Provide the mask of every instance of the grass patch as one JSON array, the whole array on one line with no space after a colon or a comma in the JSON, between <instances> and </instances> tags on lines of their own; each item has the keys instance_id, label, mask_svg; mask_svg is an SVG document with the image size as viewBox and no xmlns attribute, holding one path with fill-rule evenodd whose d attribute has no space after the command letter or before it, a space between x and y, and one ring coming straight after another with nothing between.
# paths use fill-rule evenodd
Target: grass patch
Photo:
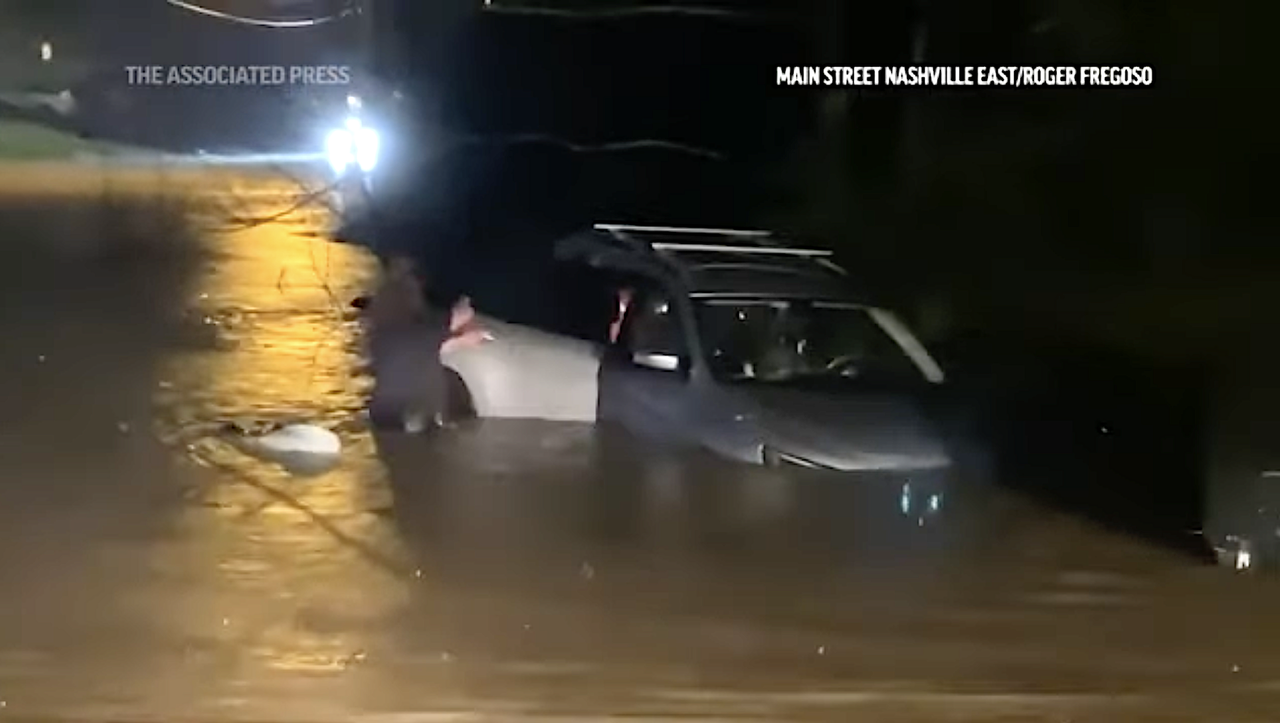
<instances>
[{"instance_id":1,"label":"grass patch","mask_svg":"<svg viewBox=\"0 0 1280 723\"><path fill-rule=\"evenodd\" d=\"M0 120L0 160L68 160L86 157L107 157L150 153L142 149L82 138L72 133L31 122L11 120Z\"/></svg>"}]
</instances>

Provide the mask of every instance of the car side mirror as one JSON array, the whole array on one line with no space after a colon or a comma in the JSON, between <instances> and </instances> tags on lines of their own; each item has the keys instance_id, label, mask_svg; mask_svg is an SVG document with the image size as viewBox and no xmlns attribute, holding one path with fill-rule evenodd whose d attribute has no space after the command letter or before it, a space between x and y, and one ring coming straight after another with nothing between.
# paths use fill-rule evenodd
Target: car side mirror
<instances>
[{"instance_id":1,"label":"car side mirror","mask_svg":"<svg viewBox=\"0 0 1280 723\"><path fill-rule=\"evenodd\" d=\"M678 355L666 353L650 352L635 352L631 357L633 364L645 368L660 371L675 372L682 370L682 360Z\"/></svg>"}]
</instances>

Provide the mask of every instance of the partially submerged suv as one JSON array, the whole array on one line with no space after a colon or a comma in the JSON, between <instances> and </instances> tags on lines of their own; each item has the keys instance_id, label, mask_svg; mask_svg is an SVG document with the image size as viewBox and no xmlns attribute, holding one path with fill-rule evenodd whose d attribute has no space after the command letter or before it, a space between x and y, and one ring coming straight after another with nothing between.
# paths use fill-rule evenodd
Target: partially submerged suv
<instances>
[{"instance_id":1,"label":"partially submerged suv","mask_svg":"<svg viewBox=\"0 0 1280 723\"><path fill-rule=\"evenodd\" d=\"M919 479L925 489L936 486L926 480L945 477L953 462L941 435L922 414L920 400L944 380L943 371L900 317L856 293L828 251L790 247L766 232L601 224L557 243L556 253L563 262L582 263L628 280L613 341L604 346L486 319L493 342L447 354L444 361L462 377L480 417L531 417L613 423L648 437L700 447L743 462L844 472L887 473ZM931 493L902 504L936 510L941 498Z\"/></svg>"}]
</instances>

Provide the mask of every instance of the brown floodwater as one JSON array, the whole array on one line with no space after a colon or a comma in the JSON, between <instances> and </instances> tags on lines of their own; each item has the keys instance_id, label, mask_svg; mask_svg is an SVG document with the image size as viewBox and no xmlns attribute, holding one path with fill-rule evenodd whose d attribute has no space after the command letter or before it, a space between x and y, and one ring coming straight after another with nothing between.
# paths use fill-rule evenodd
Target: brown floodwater
<instances>
[{"instance_id":1,"label":"brown floodwater","mask_svg":"<svg viewBox=\"0 0 1280 723\"><path fill-rule=\"evenodd\" d=\"M227 217L265 217L290 206L291 183L227 174L112 183L48 169L36 184L4 175L0 219L5 338L0 348L0 471L0 716L18 720L373 721L601 720L920 721L1272 721L1280 719L1280 596L1273 581L1230 574L1007 493L977 490L949 498L939 526L899 524L893 490L854 485L847 479L795 478L654 448L588 427L534 422L466 423L433 439L371 436L360 414L367 383L349 300L366 289L374 268L363 251L323 241L324 215L310 209L227 231ZM339 431L345 450L336 468L302 478L236 451L217 434L222 424L288 420L322 424ZM135 219L183 210L191 229Z\"/></svg>"}]
</instances>

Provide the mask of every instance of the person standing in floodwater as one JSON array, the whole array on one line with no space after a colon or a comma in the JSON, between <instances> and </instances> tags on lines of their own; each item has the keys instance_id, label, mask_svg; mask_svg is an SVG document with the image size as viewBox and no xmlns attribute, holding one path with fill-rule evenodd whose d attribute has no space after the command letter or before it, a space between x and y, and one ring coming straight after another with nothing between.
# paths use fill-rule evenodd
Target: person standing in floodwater
<instances>
[{"instance_id":1,"label":"person standing in floodwater","mask_svg":"<svg viewBox=\"0 0 1280 723\"><path fill-rule=\"evenodd\" d=\"M374 379L374 386L369 405L370 419L377 428L416 432L443 425L446 406L447 377L440 355L442 347L451 334L451 311L428 302L427 286L416 263L408 257L398 256L388 260L383 281L365 309L368 344Z\"/></svg>"}]
</instances>

